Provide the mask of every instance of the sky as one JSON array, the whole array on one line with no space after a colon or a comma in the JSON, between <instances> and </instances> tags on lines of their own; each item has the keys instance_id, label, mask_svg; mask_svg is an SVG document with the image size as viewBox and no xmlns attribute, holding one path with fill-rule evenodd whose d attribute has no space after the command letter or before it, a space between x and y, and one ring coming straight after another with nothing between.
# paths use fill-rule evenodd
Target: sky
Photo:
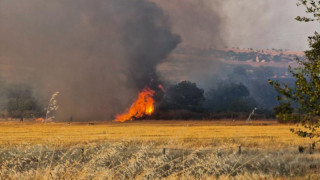
<instances>
[{"instance_id":1,"label":"sky","mask_svg":"<svg viewBox=\"0 0 320 180\"><path fill-rule=\"evenodd\" d=\"M228 45L244 47L252 47L261 49L270 48L278 48L296 50L304 50L308 48L308 44L306 39L308 35L312 35L319 27L319 23L305 23L299 22L294 19L297 15L301 16L306 14L303 6L296 7L296 0L265 0L261 3L262 0L245 0L237 1L233 0L226 4L227 8L231 8L233 12L228 12L227 10L228 31L230 35L227 41ZM241 24L245 24L249 23L248 27Z\"/></svg>"},{"instance_id":2,"label":"sky","mask_svg":"<svg viewBox=\"0 0 320 180\"><path fill-rule=\"evenodd\" d=\"M172 25L174 32L181 35L183 41L180 45L186 45L196 47L219 47L223 46L260 49L275 48L279 49L304 50L308 49L307 36L313 34L319 27L319 23L302 23L295 20L295 17L299 15L301 16L306 15L304 7L296 7L297 0L223 0L225 1L217 0L150 0L157 3L168 15Z\"/></svg>"}]
</instances>

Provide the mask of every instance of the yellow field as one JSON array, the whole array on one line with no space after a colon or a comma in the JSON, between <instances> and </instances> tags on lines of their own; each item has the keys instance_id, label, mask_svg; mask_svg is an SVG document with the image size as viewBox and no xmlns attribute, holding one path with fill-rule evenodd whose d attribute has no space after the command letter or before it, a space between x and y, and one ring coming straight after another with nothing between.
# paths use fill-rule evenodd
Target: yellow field
<instances>
[{"instance_id":1,"label":"yellow field","mask_svg":"<svg viewBox=\"0 0 320 180\"><path fill-rule=\"evenodd\" d=\"M296 125L282 125L278 124L274 121L259 121L249 124L243 121L134 121L136 122L120 123L111 122L97 123L74 123L70 124L66 123L30 123L4 122L0 123L0 144L36 144L49 143L66 145L71 144L77 144L80 142L112 141L132 140L141 141L154 141L163 144L163 143L174 147L178 144L188 147L211 146L218 146L232 144L237 144L250 147L275 148L281 148L291 146L303 145L309 143L308 139L299 138L288 130Z\"/></svg>"},{"instance_id":2,"label":"yellow field","mask_svg":"<svg viewBox=\"0 0 320 180\"><path fill-rule=\"evenodd\" d=\"M290 132L290 128L297 127L294 125L285 125L279 124L274 121L256 121L249 123L242 121L138 121L122 123L110 122L80 123L59 123L11 122L0 121L0 179L146 179L307 179L320 179L320 156L318 146L310 155L309 146L312 140L300 138ZM297 151L300 145L303 151Z\"/></svg>"}]
</instances>

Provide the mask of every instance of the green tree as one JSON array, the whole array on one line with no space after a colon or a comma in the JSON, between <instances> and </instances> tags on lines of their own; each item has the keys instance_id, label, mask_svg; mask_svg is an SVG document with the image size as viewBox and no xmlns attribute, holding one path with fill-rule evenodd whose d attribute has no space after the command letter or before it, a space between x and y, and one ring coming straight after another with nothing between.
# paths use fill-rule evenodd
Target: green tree
<instances>
[{"instance_id":1,"label":"green tree","mask_svg":"<svg viewBox=\"0 0 320 180\"><path fill-rule=\"evenodd\" d=\"M211 112L248 112L252 110L253 108L257 106L257 104L255 100L251 97L250 96L250 92L248 88L241 83L240 84L232 83L220 83L217 89L210 89L206 94L206 109Z\"/></svg>"},{"instance_id":2,"label":"green tree","mask_svg":"<svg viewBox=\"0 0 320 180\"><path fill-rule=\"evenodd\" d=\"M283 123L295 123L300 122L300 115L298 114L294 114L294 108L292 108L290 103L281 102L277 107L276 105L273 109L275 114L278 121L278 122Z\"/></svg>"},{"instance_id":3,"label":"green tree","mask_svg":"<svg viewBox=\"0 0 320 180\"><path fill-rule=\"evenodd\" d=\"M317 32L312 36L308 37L309 44L310 50L305 51L305 59L297 59L299 66L295 68L289 66L289 70L295 79L296 79L294 87L290 87L286 84L281 84L277 81L269 80L269 82L279 93L278 100L282 102L293 104L293 103L298 104L299 111L302 115L300 121L304 128L302 130L301 128L291 129L291 131L298 135L303 137L307 137L311 138L320 137L320 133L316 131L320 127L319 123L320 109L320 36ZM302 5L306 7L306 12L313 15L313 17L302 17L298 16L296 20L304 22L315 21L320 21L320 0L299 0L298 5Z\"/></svg>"},{"instance_id":4,"label":"green tree","mask_svg":"<svg viewBox=\"0 0 320 180\"><path fill-rule=\"evenodd\" d=\"M282 103L278 106L274 107L274 112L276 115L283 114L292 114L293 112L293 108L292 108L290 103Z\"/></svg>"},{"instance_id":5,"label":"green tree","mask_svg":"<svg viewBox=\"0 0 320 180\"><path fill-rule=\"evenodd\" d=\"M33 117L38 115L38 113L42 113L42 108L34 96L31 87L26 85L17 84L15 85L10 85L6 90L6 102L7 100L6 107L8 112L11 117L20 118L20 121L24 121L24 117Z\"/></svg>"},{"instance_id":6,"label":"green tree","mask_svg":"<svg viewBox=\"0 0 320 180\"><path fill-rule=\"evenodd\" d=\"M196 84L188 81L183 81L179 83L179 84L171 86L165 93L161 103L160 105L160 109L165 110L187 110L191 111L198 112L203 110L204 94L204 90L199 88L198 88Z\"/></svg>"}]
</instances>

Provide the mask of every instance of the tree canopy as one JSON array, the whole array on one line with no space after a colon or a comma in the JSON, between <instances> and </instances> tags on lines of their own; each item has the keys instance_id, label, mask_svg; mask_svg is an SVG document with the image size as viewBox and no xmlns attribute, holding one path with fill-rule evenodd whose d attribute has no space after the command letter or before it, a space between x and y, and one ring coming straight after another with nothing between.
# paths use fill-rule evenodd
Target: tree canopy
<instances>
[{"instance_id":1,"label":"tree canopy","mask_svg":"<svg viewBox=\"0 0 320 180\"><path fill-rule=\"evenodd\" d=\"M189 81L183 81L175 85L174 85L168 88L164 96L160 105L160 109L165 110L187 110L191 111L196 112L202 111L203 107L204 97L204 90L199 88L198 88L196 84Z\"/></svg>"},{"instance_id":2,"label":"tree canopy","mask_svg":"<svg viewBox=\"0 0 320 180\"><path fill-rule=\"evenodd\" d=\"M6 94L5 92L6 100L6 107L8 112L11 116L12 117L19 117L22 121L24 117L35 117L39 114L36 113L41 113L43 108L42 108L37 100L34 96L32 88L30 86L22 84L14 84L16 85L11 85L6 88Z\"/></svg>"},{"instance_id":3,"label":"tree canopy","mask_svg":"<svg viewBox=\"0 0 320 180\"><path fill-rule=\"evenodd\" d=\"M254 99L250 97L250 93L248 88L241 83L238 84L234 83L220 83L216 89L210 89L206 94L206 109L211 112L227 112L225 111L234 112L248 112L252 110L257 104Z\"/></svg>"},{"instance_id":4,"label":"tree canopy","mask_svg":"<svg viewBox=\"0 0 320 180\"><path fill-rule=\"evenodd\" d=\"M307 137L311 138L316 137L320 137L320 134L316 131L320 127L319 123L320 109L320 36L317 32L312 36L308 36L309 45L310 49L305 52L305 59L297 59L298 67L293 68L289 66L289 70L293 77L296 79L294 87L290 87L286 84L281 84L277 81L269 80L269 82L279 93L278 100L284 103L298 104L298 108L300 113L302 113L301 118L301 123L306 129L291 129L291 131L302 137ZM299 0L298 5L302 5L306 7L306 12L313 15L310 17L301 17L299 16L295 19L302 22L316 21L320 21L320 0Z\"/></svg>"}]
</instances>

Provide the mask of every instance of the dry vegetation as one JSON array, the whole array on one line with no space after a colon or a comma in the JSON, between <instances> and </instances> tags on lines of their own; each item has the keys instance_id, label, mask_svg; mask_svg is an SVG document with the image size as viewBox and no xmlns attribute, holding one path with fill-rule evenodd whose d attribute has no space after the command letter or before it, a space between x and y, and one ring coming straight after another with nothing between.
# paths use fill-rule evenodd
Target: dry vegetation
<instances>
[{"instance_id":1,"label":"dry vegetation","mask_svg":"<svg viewBox=\"0 0 320 180\"><path fill-rule=\"evenodd\" d=\"M21 123L9 122L0 122L0 179L158 179L162 178L171 179L257 179L261 178L274 179L303 179L307 178L314 179L319 179L320 161L319 149L315 149L312 154L309 154L308 146L311 141L297 137L289 132L289 128L295 125L280 125L272 121L260 121L249 124L239 121L185 121L154 121L150 122L136 121L138 122L118 123L109 122L105 123L47 123L43 124L30 122ZM298 152L298 146L303 146L306 150L302 153ZM241 153L238 152L241 144Z\"/></svg>"}]
</instances>

